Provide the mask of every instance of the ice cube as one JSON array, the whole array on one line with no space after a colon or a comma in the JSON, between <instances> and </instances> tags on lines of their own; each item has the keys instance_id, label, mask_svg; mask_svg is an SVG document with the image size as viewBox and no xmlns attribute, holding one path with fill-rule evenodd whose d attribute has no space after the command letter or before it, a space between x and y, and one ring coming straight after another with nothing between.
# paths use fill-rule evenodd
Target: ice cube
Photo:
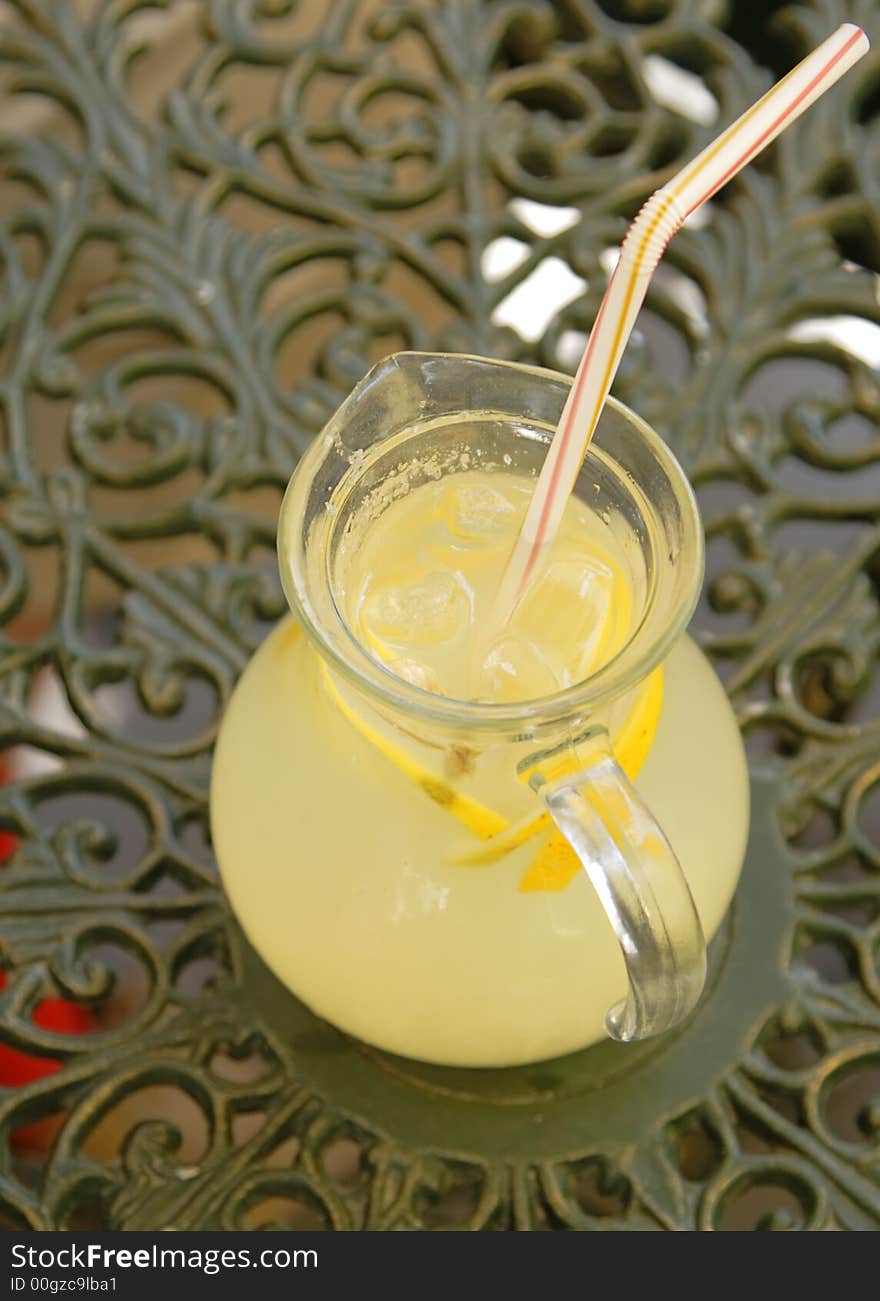
<instances>
[{"instance_id":1,"label":"ice cube","mask_svg":"<svg viewBox=\"0 0 880 1301\"><path fill-rule=\"evenodd\" d=\"M434 694L443 694L437 674L430 666L410 658L398 658L389 662L387 666L394 674L411 684Z\"/></svg>"},{"instance_id":2,"label":"ice cube","mask_svg":"<svg viewBox=\"0 0 880 1301\"><path fill-rule=\"evenodd\" d=\"M452 483L446 492L445 511L447 526L453 538L469 546L496 543L506 536L513 533L516 522L516 510L512 503L499 491L484 484L466 484L456 485Z\"/></svg>"},{"instance_id":3,"label":"ice cube","mask_svg":"<svg viewBox=\"0 0 880 1301\"><path fill-rule=\"evenodd\" d=\"M562 686L568 686L584 679L603 662L603 649L608 643L614 623L612 606L615 584L613 571L596 557L582 554L552 562L526 592L514 616L513 625L516 630L539 646Z\"/></svg>"},{"instance_id":4,"label":"ice cube","mask_svg":"<svg viewBox=\"0 0 880 1301\"><path fill-rule=\"evenodd\" d=\"M471 613L468 593L456 575L448 570L436 570L409 581L377 587L367 594L360 611L361 624L374 649L383 650L388 642L400 648L446 641L468 626Z\"/></svg>"},{"instance_id":5,"label":"ice cube","mask_svg":"<svg viewBox=\"0 0 880 1301\"><path fill-rule=\"evenodd\" d=\"M477 682L477 693L479 698L498 703L508 703L541 697L552 693L558 689L558 683L550 667L540 652L530 640L506 632L493 643L483 661Z\"/></svg>"}]
</instances>

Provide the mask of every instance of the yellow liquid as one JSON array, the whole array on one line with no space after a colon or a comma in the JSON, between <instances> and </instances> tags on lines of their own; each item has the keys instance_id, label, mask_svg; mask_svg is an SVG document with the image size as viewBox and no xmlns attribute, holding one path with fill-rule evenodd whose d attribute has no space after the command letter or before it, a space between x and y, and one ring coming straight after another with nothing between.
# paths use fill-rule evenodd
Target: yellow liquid
<instances>
[{"instance_id":1,"label":"yellow liquid","mask_svg":"<svg viewBox=\"0 0 880 1301\"><path fill-rule=\"evenodd\" d=\"M227 711L215 754L211 798L213 840L231 904L255 947L280 979L312 1009L347 1032L394 1053L459 1066L504 1066L565 1054L604 1037L604 1013L627 992L626 970L613 932L583 870L535 883L535 865L555 834L546 824L522 843L478 866L461 864L491 842L469 828L466 799L507 825L540 813L539 798L513 776L513 746L500 742L462 757L440 744L380 718L363 697L335 682L292 618L287 620L265 642L245 671ZM585 665L591 673L629 633L632 614L625 566L610 531L580 503L573 503L555 561L589 561L600 578L591 596L592 645L561 645L580 614L565 585L547 595L537 617L525 608L516 629L516 670L474 683L474 645L510 543L501 538L455 547L448 542L450 488L479 483L474 475L413 490L379 517L348 564L344 596L352 625L382 660L411 680L460 697L480 691L494 699L541 695L548 671L558 684ZM726 695L706 658L683 636L664 663L662 711L635 784L667 835L689 881L707 938L716 932L732 896L743 858L748 822L748 784L742 744ZM381 600L441 571L469 588L468 618L457 604ZM494 474L483 478L514 505L511 527L534 483Z\"/></svg>"},{"instance_id":2,"label":"yellow liquid","mask_svg":"<svg viewBox=\"0 0 880 1301\"><path fill-rule=\"evenodd\" d=\"M534 490L534 481L506 472L468 471L419 486L389 506L358 545L345 573L345 602L350 625L369 650L399 676L422 688L459 699L510 702L542 697L586 679L623 647L631 630L632 602L624 552L612 530L579 499L570 498L558 533L538 574L506 626L495 629L493 606L504 569Z\"/></svg>"}]
</instances>

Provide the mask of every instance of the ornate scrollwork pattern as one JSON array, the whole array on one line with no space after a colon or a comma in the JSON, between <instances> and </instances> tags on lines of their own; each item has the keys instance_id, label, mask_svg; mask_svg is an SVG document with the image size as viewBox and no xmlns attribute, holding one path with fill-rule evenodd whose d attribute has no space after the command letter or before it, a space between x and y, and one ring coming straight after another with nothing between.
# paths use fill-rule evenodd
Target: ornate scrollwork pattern
<instances>
[{"instance_id":1,"label":"ornate scrollwork pattern","mask_svg":"<svg viewBox=\"0 0 880 1301\"><path fill-rule=\"evenodd\" d=\"M368 365L397 347L448 347L572 367L602 295L612 252L642 200L798 57L844 19L880 34L874 0L736 6L720 0L406 0L308 4L301 0L91 0L4 0L0 5L0 433L0 738L6 783L0 789L0 830L12 838L0 871L0 1213L6 1227L436 1229L840 1229L880 1227L880 656L880 318L876 274L880 269L880 63L875 53L673 241L620 374L617 389L667 437L697 485L709 538L709 578L698 626L739 710L756 775L756 836L740 900L708 994L713 1033L699 1021L648 1057L606 1054L516 1072L448 1075L368 1057L277 992L255 998L247 956L218 888L207 832L207 791L215 727L239 672L283 606L273 567L274 515L296 457ZM533 339L508 322L517 288L561 261L582 283ZM421 1090L449 1144L427 1139L411 1117ZM75 1035L43 1013L53 999L82 1014ZM737 945L749 951L749 981L729 975Z\"/></svg>"}]
</instances>

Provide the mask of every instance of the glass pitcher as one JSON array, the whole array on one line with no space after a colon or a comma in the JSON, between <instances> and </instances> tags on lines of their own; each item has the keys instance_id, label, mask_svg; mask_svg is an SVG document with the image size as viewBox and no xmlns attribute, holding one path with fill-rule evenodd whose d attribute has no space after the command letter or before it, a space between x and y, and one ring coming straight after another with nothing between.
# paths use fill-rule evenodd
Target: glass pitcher
<instances>
[{"instance_id":1,"label":"glass pitcher","mask_svg":"<svg viewBox=\"0 0 880 1301\"><path fill-rule=\"evenodd\" d=\"M473 467L536 475L564 404L570 379L536 368L467 356L403 353L384 360L362 380L303 458L288 485L279 520L279 564L292 612L259 649L235 690L216 746L211 795L212 833L226 891L251 942L280 979L317 1013L349 1033L394 1053L453 1066L503 1066L539 1060L582 1048L605 1035L629 1041L667 1031L692 1011L705 979L706 947L731 899L742 862L748 822L748 787L742 744L726 695L707 661L684 632L698 596L703 572L702 532L693 494L670 450L645 423L618 402L608 401L576 489L614 532L625 554L637 617L624 647L590 678L550 696L517 704L463 702L434 694L395 676L356 639L342 613L339 592L365 514L428 479Z\"/></svg>"}]
</instances>

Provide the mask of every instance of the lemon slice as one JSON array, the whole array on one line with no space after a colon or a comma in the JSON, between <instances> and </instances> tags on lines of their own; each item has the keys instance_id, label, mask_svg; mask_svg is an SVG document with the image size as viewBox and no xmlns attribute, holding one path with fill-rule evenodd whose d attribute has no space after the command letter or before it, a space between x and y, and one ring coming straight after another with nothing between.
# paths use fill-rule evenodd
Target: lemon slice
<instances>
[{"instance_id":1,"label":"lemon slice","mask_svg":"<svg viewBox=\"0 0 880 1301\"><path fill-rule=\"evenodd\" d=\"M633 780L641 768L653 742L662 707L663 691L663 679L662 668L657 668L644 684L643 695L636 703L613 745L615 757L629 779ZM582 864L566 838L555 829L521 880L518 888L521 893L559 891L567 887L582 869Z\"/></svg>"},{"instance_id":2,"label":"lemon slice","mask_svg":"<svg viewBox=\"0 0 880 1301\"><path fill-rule=\"evenodd\" d=\"M642 685L627 718L613 740L612 748L616 759L630 780L634 780L645 760L653 742L662 709L663 695L663 667L655 670ZM447 861L454 866L485 866L496 862L551 826L550 814L542 812L504 830L485 844L460 851L448 857ZM553 777L560 777L575 769L573 760L553 771ZM549 851L555 863L559 856L558 848ZM576 872L581 865L572 851ZM534 886L525 887L521 884L520 888L563 888ZM554 867L554 879L560 874Z\"/></svg>"},{"instance_id":3,"label":"lemon slice","mask_svg":"<svg viewBox=\"0 0 880 1301\"><path fill-rule=\"evenodd\" d=\"M485 844L450 855L447 860L450 866L486 866L496 862L543 832L552 824L548 813L543 812L512 826L506 818L471 797L459 792L372 725L343 697L324 663L320 667L325 687L331 700L340 713L360 734L429 798L442 807ZM627 775L632 780L641 767L653 741L662 706L663 690L662 669L657 669L644 683L624 724L615 738L614 753ZM580 869L580 862L560 833L554 832L520 883L520 891L557 890L564 888Z\"/></svg>"},{"instance_id":4,"label":"lemon slice","mask_svg":"<svg viewBox=\"0 0 880 1301\"><path fill-rule=\"evenodd\" d=\"M519 883L518 890L523 893L542 892L554 892L564 890L582 869L582 865L567 839L558 830L553 832Z\"/></svg>"},{"instance_id":5,"label":"lemon slice","mask_svg":"<svg viewBox=\"0 0 880 1301\"><path fill-rule=\"evenodd\" d=\"M483 840L493 837L505 830L509 824L506 819L467 795L461 793L412 757L404 747L398 745L374 727L346 701L334 682L326 665L322 662L320 667L327 691L336 708L357 731L392 763L426 795L453 816L475 835Z\"/></svg>"}]
</instances>

